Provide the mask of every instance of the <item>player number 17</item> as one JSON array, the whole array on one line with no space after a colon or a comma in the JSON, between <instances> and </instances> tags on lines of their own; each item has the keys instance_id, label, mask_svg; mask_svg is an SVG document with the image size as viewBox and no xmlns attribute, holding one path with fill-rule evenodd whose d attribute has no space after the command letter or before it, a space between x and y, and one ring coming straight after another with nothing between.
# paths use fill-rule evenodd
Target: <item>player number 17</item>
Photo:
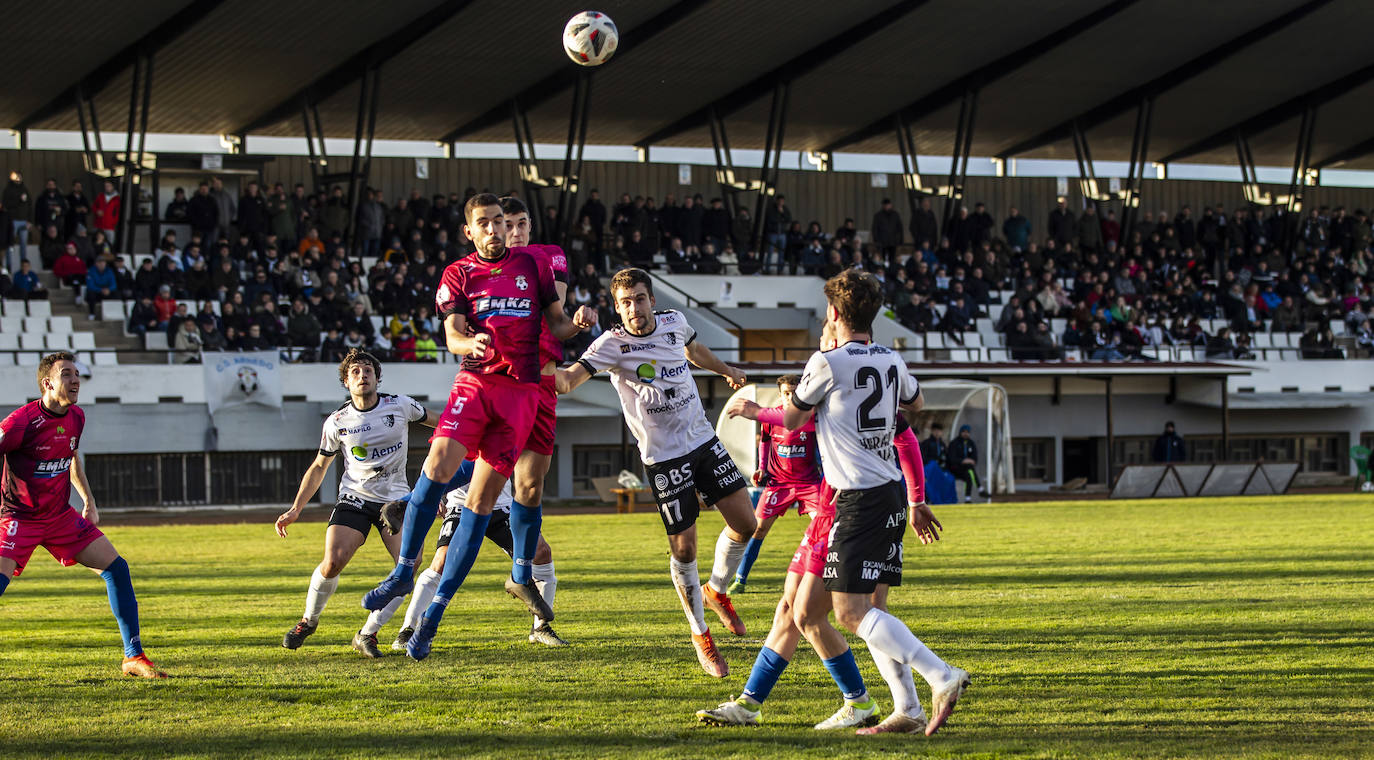
<instances>
[{"instance_id":1,"label":"player number 17","mask_svg":"<svg viewBox=\"0 0 1374 760\"><path fill-rule=\"evenodd\" d=\"M665 519L672 523L682 522L682 514L681 506L679 498L662 504L661 503L660 508L664 513Z\"/></svg>"}]
</instances>

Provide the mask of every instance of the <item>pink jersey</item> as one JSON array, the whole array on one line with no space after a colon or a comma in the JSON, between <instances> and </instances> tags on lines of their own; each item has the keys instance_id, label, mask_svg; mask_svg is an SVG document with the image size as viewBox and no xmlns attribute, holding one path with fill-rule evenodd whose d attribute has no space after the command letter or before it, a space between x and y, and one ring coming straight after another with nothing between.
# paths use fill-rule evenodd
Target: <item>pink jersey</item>
<instances>
[{"instance_id":1,"label":"pink jersey","mask_svg":"<svg viewBox=\"0 0 1374 760\"><path fill-rule=\"evenodd\" d=\"M84 412L74 404L61 416L54 415L43 408L40 401L33 401L15 410L0 423L0 454L4 455L2 504L0 514L24 518L46 519L68 508L70 495L70 469L84 426Z\"/></svg>"},{"instance_id":2,"label":"pink jersey","mask_svg":"<svg viewBox=\"0 0 1374 760\"><path fill-rule=\"evenodd\" d=\"M794 431L788 430L782 423L782 407L761 410L759 416L762 434L760 449L760 467L768 477L768 485L811 485L823 482L814 421L809 419L804 426Z\"/></svg>"},{"instance_id":3,"label":"pink jersey","mask_svg":"<svg viewBox=\"0 0 1374 760\"><path fill-rule=\"evenodd\" d=\"M518 249L527 251L538 259L547 261L552 271L555 282L569 283L570 276L567 256L560 247L554 245L532 244ZM557 339L546 326L541 333L540 344L540 367L550 362L561 364L564 358L562 342Z\"/></svg>"},{"instance_id":4,"label":"pink jersey","mask_svg":"<svg viewBox=\"0 0 1374 760\"><path fill-rule=\"evenodd\" d=\"M542 261L523 248L507 249L499 259L490 262L474 252L445 268L436 295L436 311L441 321L455 313L462 314L473 332L490 334L493 350L483 359L464 358L463 371L481 374L504 374L521 382L538 383L540 379L541 335L545 331L542 310L557 299L552 270L547 260Z\"/></svg>"}]
</instances>

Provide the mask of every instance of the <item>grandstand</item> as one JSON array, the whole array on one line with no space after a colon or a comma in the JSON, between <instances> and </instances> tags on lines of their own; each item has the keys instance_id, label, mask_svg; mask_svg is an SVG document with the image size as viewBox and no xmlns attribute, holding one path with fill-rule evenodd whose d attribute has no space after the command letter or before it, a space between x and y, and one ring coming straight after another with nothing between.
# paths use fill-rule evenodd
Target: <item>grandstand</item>
<instances>
[{"instance_id":1,"label":"grandstand","mask_svg":"<svg viewBox=\"0 0 1374 760\"><path fill-rule=\"evenodd\" d=\"M5 404L31 396L27 374L43 351L71 348L92 370L94 412L121 429L149 404L176 430L131 452L128 440L88 443L97 475L135 477L108 467L211 473L140 497L157 504L282 500L280 489L233 497L216 490L214 473L269 468L315 447L289 431L265 454L257 431L276 411L204 414L198 364L213 350L275 351L285 365L284 414L312 420L337 396L327 363L357 344L388 358L388 386L438 398L453 368L428 309L442 267L468 250L457 211L475 190L518 193L537 211L537 238L563 244L576 264L569 305L593 305L609 325L604 278L626 263L655 269L660 305L685 310L707 344L763 381L799 366L814 346L823 312L819 279L852 265L882 276L891 307L874 329L923 376L995 381L1008 389L1016 484L1031 491L1081 478L1107 486L1122 466L1143 462L1163 416L1175 419L1199 462L1276 458L1301 464L1300 480L1354 472L1344 452L1374 437L1371 224L1374 190L1325 182L1324 170L1374 167L1361 116L1374 75L1359 53L1370 8L1357 2L1278 0L1251 3L1242 24L1228 8L1126 0L987 5L916 0L835 6L765 2L730 8L732 30L745 30L796 12L794 35L713 34L720 67L679 67L724 4L689 0L636 3L615 12L625 38L614 62L594 74L568 67L556 45L530 51L503 70L514 92L476 103L433 95L458 88L465 64L497 51L458 46L462 27L490 23L500 12L488 3L333 4L327 19L294 7L316 32L301 38L277 9L231 0L205 3L144 2L38 76L9 83L0 118L17 132L20 148L0 151L0 166L17 173L5 187L0 364ZM589 495L591 480L633 464L611 400L593 383L568 402L554 474L560 498ZM229 152L205 155L143 149L149 132L220 135ZM439 140L447 157L373 157L377 139ZM901 172L840 172L846 152L891 152L902 155ZM1170 169L1189 162L1233 164L1243 182L1171 179ZM653 162L659 147L713 147L715 166ZM82 150L32 150L30 131L79 130ZM587 143L638 146L643 162L583 161ZM1018 159L1075 159L1064 178L1017 176ZM509 141L514 131L520 159L460 158L471 143ZM306 155L276 155L253 147L264 137L306 138ZM62 29L50 7L30 6L15 28ZM247 37L293 51L289 66L254 55ZM923 41L920 77L900 76L908 40ZM1287 66L1294 45L1322 48L1321 65ZM994 157L998 176L969 176L969 155ZM1288 183L1260 183L1259 166L1293 166ZM27 222L29 272L18 271L18 222ZM117 145L101 137L97 117L129 128ZM329 154L323 138L352 138L353 155ZM541 1L530 14L559 18L571 5ZM760 168L736 165L740 149L764 150ZM192 60L241 60L232 76ZM948 156L948 177L928 171L931 151ZM703 397L718 405L728 393L703 378ZM970 13L979 16L978 46L966 45ZM782 168L782 151L796 152L798 168ZM21 68L22 47L0 54Z\"/></svg>"}]
</instances>

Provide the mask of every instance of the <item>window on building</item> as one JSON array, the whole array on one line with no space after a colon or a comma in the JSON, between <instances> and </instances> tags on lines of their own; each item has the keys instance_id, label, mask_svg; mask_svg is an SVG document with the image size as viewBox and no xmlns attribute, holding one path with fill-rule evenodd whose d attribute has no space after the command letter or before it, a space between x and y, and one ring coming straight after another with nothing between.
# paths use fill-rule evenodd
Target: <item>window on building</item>
<instances>
[{"instance_id":1,"label":"window on building","mask_svg":"<svg viewBox=\"0 0 1374 760\"><path fill-rule=\"evenodd\" d=\"M1053 439L1013 439L1013 477L1015 481L1044 482L1053 481L1055 473L1053 457L1054 443Z\"/></svg>"}]
</instances>

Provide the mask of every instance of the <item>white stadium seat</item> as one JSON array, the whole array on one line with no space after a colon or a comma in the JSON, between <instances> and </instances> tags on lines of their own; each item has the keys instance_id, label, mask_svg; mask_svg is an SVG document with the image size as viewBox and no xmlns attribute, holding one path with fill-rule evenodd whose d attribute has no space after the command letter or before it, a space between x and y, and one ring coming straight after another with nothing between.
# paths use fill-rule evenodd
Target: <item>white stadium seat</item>
<instances>
[{"instance_id":1,"label":"white stadium seat","mask_svg":"<svg viewBox=\"0 0 1374 760\"><path fill-rule=\"evenodd\" d=\"M54 316L47 320L48 326L47 330L51 333L70 333L74 330L71 316Z\"/></svg>"},{"instance_id":2,"label":"white stadium seat","mask_svg":"<svg viewBox=\"0 0 1374 760\"><path fill-rule=\"evenodd\" d=\"M45 319L51 316L51 304L47 301L32 300L27 303L27 313L30 318L41 318Z\"/></svg>"},{"instance_id":3,"label":"white stadium seat","mask_svg":"<svg viewBox=\"0 0 1374 760\"><path fill-rule=\"evenodd\" d=\"M38 366L41 357L39 353L28 352L16 354L16 362L19 366L34 367Z\"/></svg>"},{"instance_id":4,"label":"white stadium seat","mask_svg":"<svg viewBox=\"0 0 1374 760\"><path fill-rule=\"evenodd\" d=\"M945 335L940 332L924 332L925 346L926 350L937 350L945 348Z\"/></svg>"},{"instance_id":5,"label":"white stadium seat","mask_svg":"<svg viewBox=\"0 0 1374 760\"><path fill-rule=\"evenodd\" d=\"M27 350L37 350L41 351L46 349L45 336L43 333L22 333L19 337L20 348Z\"/></svg>"},{"instance_id":6,"label":"white stadium seat","mask_svg":"<svg viewBox=\"0 0 1374 760\"><path fill-rule=\"evenodd\" d=\"M97 351L92 353L93 363L96 366L113 366L118 365L118 360L116 352L112 351Z\"/></svg>"},{"instance_id":7,"label":"white stadium seat","mask_svg":"<svg viewBox=\"0 0 1374 760\"><path fill-rule=\"evenodd\" d=\"M19 348L19 333L11 332L0 333L0 350L14 350Z\"/></svg>"},{"instance_id":8,"label":"white stadium seat","mask_svg":"<svg viewBox=\"0 0 1374 760\"><path fill-rule=\"evenodd\" d=\"M47 332L47 318L33 317L28 317L23 320L23 332L28 333L42 333Z\"/></svg>"},{"instance_id":9,"label":"white stadium seat","mask_svg":"<svg viewBox=\"0 0 1374 760\"><path fill-rule=\"evenodd\" d=\"M1253 347L1261 349L1265 349L1273 347L1273 339L1271 334L1267 333L1256 333L1252 336L1253 342Z\"/></svg>"},{"instance_id":10,"label":"white stadium seat","mask_svg":"<svg viewBox=\"0 0 1374 760\"><path fill-rule=\"evenodd\" d=\"M70 334L70 343L73 350L91 350L96 348L96 344L94 334L87 332L79 332Z\"/></svg>"},{"instance_id":11,"label":"white stadium seat","mask_svg":"<svg viewBox=\"0 0 1374 760\"><path fill-rule=\"evenodd\" d=\"M0 368L14 366L15 362L14 354L4 353L0 353Z\"/></svg>"},{"instance_id":12,"label":"white stadium seat","mask_svg":"<svg viewBox=\"0 0 1374 760\"><path fill-rule=\"evenodd\" d=\"M153 330L145 333L145 344L147 350L153 350L164 351L169 349L168 339L166 333L160 330Z\"/></svg>"},{"instance_id":13,"label":"white stadium seat","mask_svg":"<svg viewBox=\"0 0 1374 760\"><path fill-rule=\"evenodd\" d=\"M0 333L19 333L24 331L23 328L24 316L5 316L0 318Z\"/></svg>"},{"instance_id":14,"label":"white stadium seat","mask_svg":"<svg viewBox=\"0 0 1374 760\"><path fill-rule=\"evenodd\" d=\"M71 339L72 335L69 333L59 333L45 335L44 343L47 350L52 351L64 351L71 350Z\"/></svg>"},{"instance_id":15,"label":"white stadium seat","mask_svg":"<svg viewBox=\"0 0 1374 760\"><path fill-rule=\"evenodd\" d=\"M116 300L104 300L100 306L100 320L105 321L121 322L125 320L124 302Z\"/></svg>"}]
</instances>

